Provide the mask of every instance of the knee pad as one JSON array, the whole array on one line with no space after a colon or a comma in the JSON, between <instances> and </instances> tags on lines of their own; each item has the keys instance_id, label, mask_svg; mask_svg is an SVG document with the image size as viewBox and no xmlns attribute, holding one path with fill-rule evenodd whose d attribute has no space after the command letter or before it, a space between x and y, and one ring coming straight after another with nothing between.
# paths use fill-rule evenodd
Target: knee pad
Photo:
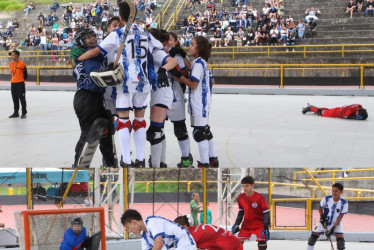
<instances>
[{"instance_id":1,"label":"knee pad","mask_svg":"<svg viewBox=\"0 0 374 250\"><path fill-rule=\"evenodd\" d=\"M174 133L178 140L179 141L183 141L187 139L188 139L188 133L186 125L184 121L177 121L179 122L174 122Z\"/></svg>"},{"instance_id":2,"label":"knee pad","mask_svg":"<svg viewBox=\"0 0 374 250\"><path fill-rule=\"evenodd\" d=\"M146 122L145 120L141 121L135 120L132 122L132 126L134 130L135 131L136 131L141 128L145 128L146 126Z\"/></svg>"},{"instance_id":3,"label":"knee pad","mask_svg":"<svg viewBox=\"0 0 374 250\"><path fill-rule=\"evenodd\" d=\"M115 126L116 130L118 131L122 129L127 128L130 132L131 130L131 122L129 119L127 122L123 122L119 120L121 119L117 119Z\"/></svg>"},{"instance_id":4,"label":"knee pad","mask_svg":"<svg viewBox=\"0 0 374 250\"><path fill-rule=\"evenodd\" d=\"M258 249L261 250L266 250L267 249L267 245L266 241L259 241L258 244Z\"/></svg>"},{"instance_id":5,"label":"knee pad","mask_svg":"<svg viewBox=\"0 0 374 250\"><path fill-rule=\"evenodd\" d=\"M205 129L205 133L207 137L207 140L209 140L213 139L213 135L210 130L210 126L207 126Z\"/></svg>"},{"instance_id":6,"label":"knee pad","mask_svg":"<svg viewBox=\"0 0 374 250\"><path fill-rule=\"evenodd\" d=\"M149 141L151 145L154 145L160 143L165 139L165 135L163 133L162 128L151 125L148 129L146 133L146 137L147 141Z\"/></svg>"},{"instance_id":7,"label":"knee pad","mask_svg":"<svg viewBox=\"0 0 374 250\"><path fill-rule=\"evenodd\" d=\"M337 243L337 248L338 250L342 250L345 249L345 239L343 238L338 238L336 239Z\"/></svg>"},{"instance_id":8,"label":"knee pad","mask_svg":"<svg viewBox=\"0 0 374 250\"><path fill-rule=\"evenodd\" d=\"M318 235L312 234L308 240L308 245L313 246L314 246L316 242L319 237Z\"/></svg>"},{"instance_id":9,"label":"knee pad","mask_svg":"<svg viewBox=\"0 0 374 250\"><path fill-rule=\"evenodd\" d=\"M200 142L204 140L207 140L207 137L205 133L205 129L203 128L194 128L193 133L193 137L196 142Z\"/></svg>"}]
</instances>

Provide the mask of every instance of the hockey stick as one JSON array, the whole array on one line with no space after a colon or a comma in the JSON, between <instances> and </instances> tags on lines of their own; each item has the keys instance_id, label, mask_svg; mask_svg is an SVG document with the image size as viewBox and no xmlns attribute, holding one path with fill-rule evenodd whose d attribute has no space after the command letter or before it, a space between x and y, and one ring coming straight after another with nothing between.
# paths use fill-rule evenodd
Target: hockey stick
<instances>
[{"instance_id":1,"label":"hockey stick","mask_svg":"<svg viewBox=\"0 0 374 250\"><path fill-rule=\"evenodd\" d=\"M110 64L106 67L102 69L98 72L90 72L90 76L98 86L102 87L115 86L122 84L125 77L125 73L123 67L118 67L118 63L123 50L127 35L135 19L136 13L136 9L132 1L128 0L123 0L123 2L127 3L130 9L130 11L126 26L122 36L121 42L113 66Z\"/></svg>"},{"instance_id":2,"label":"hockey stick","mask_svg":"<svg viewBox=\"0 0 374 250\"><path fill-rule=\"evenodd\" d=\"M327 236L327 234L326 237L327 237L329 241L331 246L331 250L335 250L331 239L331 236ZM325 235L327 232L328 231L326 226L324 224L323 226L326 231L325 230Z\"/></svg>"}]
</instances>

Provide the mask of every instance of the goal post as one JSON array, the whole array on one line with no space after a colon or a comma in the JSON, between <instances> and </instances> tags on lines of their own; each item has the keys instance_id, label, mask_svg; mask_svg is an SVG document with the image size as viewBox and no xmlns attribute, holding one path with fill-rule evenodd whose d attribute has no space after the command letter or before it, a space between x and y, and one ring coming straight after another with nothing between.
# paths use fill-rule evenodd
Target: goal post
<instances>
[{"instance_id":1,"label":"goal post","mask_svg":"<svg viewBox=\"0 0 374 250\"><path fill-rule=\"evenodd\" d=\"M30 250L38 250L51 249L51 246L58 247L62 241L64 233L70 226L71 219L74 217L81 217L83 221L83 226L86 227L87 232L87 236L91 236L101 231L101 250L106 250L105 223L105 217L104 208L88 208L66 209L44 210L27 210L19 212L15 212L16 221L18 221L17 226L20 242L21 249Z\"/></svg>"}]
</instances>

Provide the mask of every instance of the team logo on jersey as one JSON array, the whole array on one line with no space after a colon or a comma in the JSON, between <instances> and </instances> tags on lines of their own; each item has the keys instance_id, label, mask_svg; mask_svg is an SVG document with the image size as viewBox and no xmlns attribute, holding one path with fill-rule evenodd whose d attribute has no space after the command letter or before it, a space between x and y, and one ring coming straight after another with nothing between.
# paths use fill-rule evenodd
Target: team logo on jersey
<instances>
[{"instance_id":1,"label":"team logo on jersey","mask_svg":"<svg viewBox=\"0 0 374 250\"><path fill-rule=\"evenodd\" d=\"M258 204L257 206L257 203L253 202L255 203L252 203L252 207L255 208L257 208Z\"/></svg>"},{"instance_id":2,"label":"team logo on jersey","mask_svg":"<svg viewBox=\"0 0 374 250\"><path fill-rule=\"evenodd\" d=\"M340 213L340 209L335 210L338 212L336 213Z\"/></svg>"}]
</instances>

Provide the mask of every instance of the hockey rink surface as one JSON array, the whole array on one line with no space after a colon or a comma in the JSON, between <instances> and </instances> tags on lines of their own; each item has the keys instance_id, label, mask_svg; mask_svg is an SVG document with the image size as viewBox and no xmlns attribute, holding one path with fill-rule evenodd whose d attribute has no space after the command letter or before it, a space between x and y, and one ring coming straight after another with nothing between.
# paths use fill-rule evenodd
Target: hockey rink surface
<instances>
[{"instance_id":1,"label":"hockey rink surface","mask_svg":"<svg viewBox=\"0 0 374 250\"><path fill-rule=\"evenodd\" d=\"M374 144L373 122L374 98L363 96L317 96L295 95L252 95L214 94L210 118L210 123L215 142L215 150L220 162L220 167L237 167L294 168L337 167L358 168L374 166L374 155L372 151ZM28 167L41 168L45 167L62 168L71 167L74 155L74 148L80 134L79 125L73 109L74 91L27 91L26 96L28 108L27 119L9 119L8 117L13 111L13 104L9 90L1 90L0 95L0 144L2 155L0 162L0 167L8 167L21 168ZM318 117L312 114L302 115L301 110L307 103L328 108L358 103L368 110L369 116L367 121L361 121ZM180 152L171 123L167 121L165 127L167 142L167 163L169 167L174 167L180 161ZM195 162L199 159L197 144L191 137L192 129L189 125L189 118L187 114L187 123L191 140L191 149ZM101 163L101 154L96 152L92 166L97 168ZM149 149L149 143L146 147L146 158L148 161ZM117 138L117 152L121 152ZM150 116L147 111L146 118Z\"/></svg>"}]
</instances>

